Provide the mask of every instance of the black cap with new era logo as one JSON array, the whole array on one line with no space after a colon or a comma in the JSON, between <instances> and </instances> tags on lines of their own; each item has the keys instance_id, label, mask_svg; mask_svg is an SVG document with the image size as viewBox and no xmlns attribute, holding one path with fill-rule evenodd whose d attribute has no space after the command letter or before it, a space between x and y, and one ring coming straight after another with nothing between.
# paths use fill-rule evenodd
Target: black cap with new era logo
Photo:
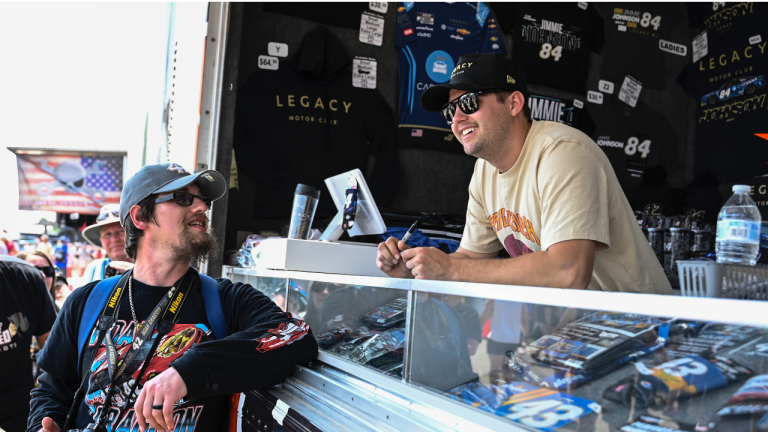
<instances>
[{"instance_id":1,"label":"black cap with new era logo","mask_svg":"<svg viewBox=\"0 0 768 432\"><path fill-rule=\"evenodd\" d=\"M448 101L449 93L451 89L472 91L476 90L499 89L511 91L520 91L527 97L527 84L525 74L521 66L510 59L496 54L484 53L482 54L470 54L462 55L452 73L448 84L436 85L426 90L421 97L421 105L426 111L438 112Z\"/></svg>"}]
</instances>

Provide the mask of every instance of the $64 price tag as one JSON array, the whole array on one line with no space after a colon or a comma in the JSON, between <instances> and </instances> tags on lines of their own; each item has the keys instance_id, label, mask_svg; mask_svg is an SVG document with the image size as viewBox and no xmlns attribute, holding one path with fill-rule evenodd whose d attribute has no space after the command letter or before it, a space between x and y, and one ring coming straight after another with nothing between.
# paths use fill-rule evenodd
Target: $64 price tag
<instances>
[{"instance_id":1,"label":"$64 price tag","mask_svg":"<svg viewBox=\"0 0 768 432\"><path fill-rule=\"evenodd\" d=\"M270 56L260 55L258 59L258 67L261 69L278 70L279 64L278 58Z\"/></svg>"}]
</instances>

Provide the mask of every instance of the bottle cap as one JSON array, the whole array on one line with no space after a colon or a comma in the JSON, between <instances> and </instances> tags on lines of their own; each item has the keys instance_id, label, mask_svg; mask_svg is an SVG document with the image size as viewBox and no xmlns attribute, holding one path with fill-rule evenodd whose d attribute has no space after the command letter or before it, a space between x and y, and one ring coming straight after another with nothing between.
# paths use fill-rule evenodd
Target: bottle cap
<instances>
[{"instance_id":1,"label":"bottle cap","mask_svg":"<svg viewBox=\"0 0 768 432\"><path fill-rule=\"evenodd\" d=\"M302 184L298 184L295 193L297 195L303 195L315 198L315 199L319 199L321 191L315 189L314 187Z\"/></svg>"},{"instance_id":2,"label":"bottle cap","mask_svg":"<svg viewBox=\"0 0 768 432\"><path fill-rule=\"evenodd\" d=\"M749 193L751 189L751 186L747 185L735 185L732 187L732 191L736 193Z\"/></svg>"}]
</instances>

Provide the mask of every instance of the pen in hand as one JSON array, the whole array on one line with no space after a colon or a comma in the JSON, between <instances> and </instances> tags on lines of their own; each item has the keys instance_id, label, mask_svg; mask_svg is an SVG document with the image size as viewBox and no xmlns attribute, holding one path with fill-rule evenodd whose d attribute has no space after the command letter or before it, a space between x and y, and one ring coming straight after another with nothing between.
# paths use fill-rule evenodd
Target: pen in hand
<instances>
[{"instance_id":1,"label":"pen in hand","mask_svg":"<svg viewBox=\"0 0 768 432\"><path fill-rule=\"evenodd\" d=\"M419 223L418 219L409 229L405 234L400 241L404 243L408 240L416 228ZM402 253L402 252L399 248L399 242L397 246L398 251Z\"/></svg>"}]
</instances>

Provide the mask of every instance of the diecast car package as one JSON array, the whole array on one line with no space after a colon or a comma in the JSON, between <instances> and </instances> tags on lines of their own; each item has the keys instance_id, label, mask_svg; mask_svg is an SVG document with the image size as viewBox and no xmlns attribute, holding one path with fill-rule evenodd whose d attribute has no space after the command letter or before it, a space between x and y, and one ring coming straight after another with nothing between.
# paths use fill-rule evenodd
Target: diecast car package
<instances>
[{"instance_id":1,"label":"diecast car package","mask_svg":"<svg viewBox=\"0 0 768 432\"><path fill-rule=\"evenodd\" d=\"M638 417L633 421L625 425L618 428L616 432L674 432L678 431L687 432L694 432L702 429L696 429L696 425L687 423L678 422L668 419L662 419L655 417L643 415Z\"/></svg>"},{"instance_id":2,"label":"diecast car package","mask_svg":"<svg viewBox=\"0 0 768 432\"><path fill-rule=\"evenodd\" d=\"M671 398L682 399L711 390L725 386L730 383L739 381L752 376L753 372L749 369L732 360L721 357L707 359L692 355L660 363L652 364L644 362L636 363L637 376L628 377L609 387L602 393L605 399L624 404L626 406L658 406L666 404Z\"/></svg>"},{"instance_id":3,"label":"diecast car package","mask_svg":"<svg viewBox=\"0 0 768 432\"><path fill-rule=\"evenodd\" d=\"M768 430L768 375L758 375L748 380L729 400L727 404L716 412L713 431L720 432L746 432L755 430L762 431Z\"/></svg>"},{"instance_id":4,"label":"diecast car package","mask_svg":"<svg viewBox=\"0 0 768 432\"><path fill-rule=\"evenodd\" d=\"M659 348L665 341L659 339L656 331L663 325L668 327L670 320L634 314L607 312L597 312L540 338L526 346L524 355L529 361L590 374L598 373L611 366L618 366L620 361L629 355L650 348Z\"/></svg>"},{"instance_id":5,"label":"diecast car package","mask_svg":"<svg viewBox=\"0 0 768 432\"><path fill-rule=\"evenodd\" d=\"M682 332L670 338L666 351L671 358L679 358L691 355L695 355L705 358L709 358L723 351L735 349L760 337L760 330L752 327L712 323L708 324L692 322L679 323L675 325L696 329L694 332Z\"/></svg>"},{"instance_id":6,"label":"diecast car package","mask_svg":"<svg viewBox=\"0 0 768 432\"><path fill-rule=\"evenodd\" d=\"M360 321L371 325L391 328L405 319L407 304L407 297L401 297L393 300L366 313L360 317Z\"/></svg>"},{"instance_id":7,"label":"diecast car package","mask_svg":"<svg viewBox=\"0 0 768 432\"><path fill-rule=\"evenodd\" d=\"M624 364L649 354L663 347L670 321L641 315L606 312L599 312L583 318L533 342L523 349L516 352L509 351L506 355L505 368L525 380L547 387L558 389L572 388L607 374ZM657 336L657 329L664 337Z\"/></svg>"},{"instance_id":8,"label":"diecast car package","mask_svg":"<svg viewBox=\"0 0 768 432\"><path fill-rule=\"evenodd\" d=\"M390 353L398 354L401 359L406 337L404 328L393 328L380 333L376 334L350 352L349 359L358 363L368 363L372 360Z\"/></svg>"}]
</instances>

